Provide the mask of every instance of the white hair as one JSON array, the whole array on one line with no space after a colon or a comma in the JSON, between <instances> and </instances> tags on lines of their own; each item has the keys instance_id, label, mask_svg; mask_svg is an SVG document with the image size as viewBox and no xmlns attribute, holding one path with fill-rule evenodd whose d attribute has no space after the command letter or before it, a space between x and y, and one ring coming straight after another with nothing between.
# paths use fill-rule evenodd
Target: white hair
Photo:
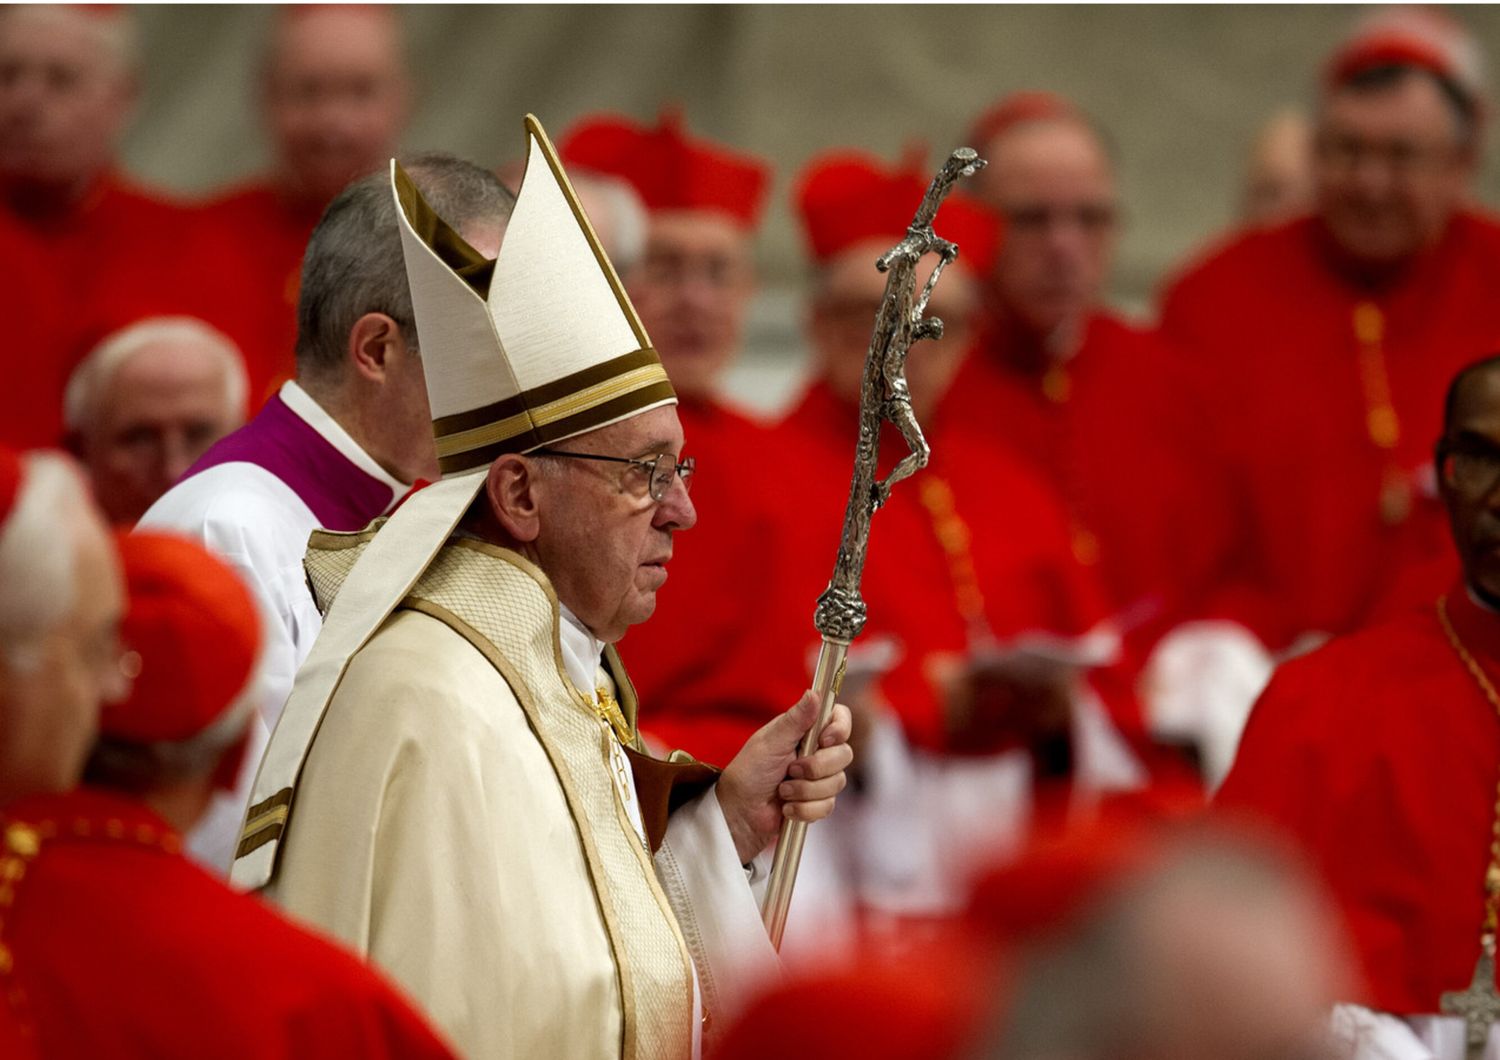
<instances>
[{"instance_id":1,"label":"white hair","mask_svg":"<svg viewBox=\"0 0 1500 1060\"><path fill-rule=\"evenodd\" d=\"M243 413L248 385L243 356L236 344L221 332L198 318L186 316L164 316L144 319L113 332L87 354L70 376L64 395L64 423L69 431L80 431L98 413L98 405L119 369L133 356L151 345L168 342L195 345L217 357L224 383L224 397L228 411L237 416Z\"/></svg>"},{"instance_id":2,"label":"white hair","mask_svg":"<svg viewBox=\"0 0 1500 1060\"><path fill-rule=\"evenodd\" d=\"M94 518L88 490L74 461L58 452L34 452L21 455L21 485L10 515L0 527L0 646L11 665L25 670L36 664L31 655L35 642L63 621L74 602L76 556L71 533L82 520Z\"/></svg>"},{"instance_id":3,"label":"white hair","mask_svg":"<svg viewBox=\"0 0 1500 1060\"><path fill-rule=\"evenodd\" d=\"M618 273L623 274L642 259L645 253L649 218L646 208L639 194L629 182L617 177L592 171L580 171L569 178L586 209L594 207L590 220L595 223L606 254Z\"/></svg>"}]
</instances>

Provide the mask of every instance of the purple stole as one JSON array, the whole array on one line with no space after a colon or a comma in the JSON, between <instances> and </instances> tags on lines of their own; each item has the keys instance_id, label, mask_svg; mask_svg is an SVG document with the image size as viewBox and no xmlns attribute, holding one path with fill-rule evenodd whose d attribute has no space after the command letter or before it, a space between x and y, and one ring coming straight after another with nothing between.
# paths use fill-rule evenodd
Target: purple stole
<instances>
[{"instance_id":1,"label":"purple stole","mask_svg":"<svg viewBox=\"0 0 1500 1060\"><path fill-rule=\"evenodd\" d=\"M338 449L276 396L270 398L251 422L217 442L182 476L183 481L215 466L230 463L250 463L265 469L286 484L311 510L323 528L336 531L360 531L389 507L393 499L391 487L350 462Z\"/></svg>"}]
</instances>

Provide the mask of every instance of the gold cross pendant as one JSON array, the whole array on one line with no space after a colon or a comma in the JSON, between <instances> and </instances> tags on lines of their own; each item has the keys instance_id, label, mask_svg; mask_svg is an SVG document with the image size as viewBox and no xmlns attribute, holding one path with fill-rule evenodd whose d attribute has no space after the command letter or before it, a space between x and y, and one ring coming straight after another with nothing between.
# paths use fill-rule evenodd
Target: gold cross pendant
<instances>
[{"instance_id":1,"label":"gold cross pendant","mask_svg":"<svg viewBox=\"0 0 1500 1060\"><path fill-rule=\"evenodd\" d=\"M633 733L629 724L617 702L608 688L601 686L596 688L596 701L594 707L596 714L613 728L617 738L622 745L629 746L633 743Z\"/></svg>"}]
</instances>

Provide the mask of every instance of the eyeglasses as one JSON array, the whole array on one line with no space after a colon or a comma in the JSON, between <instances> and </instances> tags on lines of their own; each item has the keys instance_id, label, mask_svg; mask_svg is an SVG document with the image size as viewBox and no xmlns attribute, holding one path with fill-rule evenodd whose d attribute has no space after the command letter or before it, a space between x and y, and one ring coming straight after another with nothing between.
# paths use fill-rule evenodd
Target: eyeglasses
<instances>
[{"instance_id":1,"label":"eyeglasses","mask_svg":"<svg viewBox=\"0 0 1500 1060\"><path fill-rule=\"evenodd\" d=\"M647 472L652 500L662 503L671 487L674 476L681 480L685 490L690 490L696 466L696 458L689 457L678 462L673 454L663 453L644 458L629 458L605 455L562 451L543 448L534 450L531 455L630 464Z\"/></svg>"},{"instance_id":2,"label":"eyeglasses","mask_svg":"<svg viewBox=\"0 0 1500 1060\"><path fill-rule=\"evenodd\" d=\"M1471 495L1479 496L1488 495L1500 482L1500 448L1461 440L1452 442L1445 441L1437 448L1437 463L1440 477L1449 487Z\"/></svg>"},{"instance_id":3,"label":"eyeglasses","mask_svg":"<svg viewBox=\"0 0 1500 1060\"><path fill-rule=\"evenodd\" d=\"M1351 173L1368 163L1376 166L1397 177L1404 177L1436 169L1454 158L1455 152L1451 146L1434 142L1427 143L1396 140L1385 142L1370 141L1344 134L1326 133L1318 138L1315 146L1318 157L1324 166L1341 174Z\"/></svg>"}]
</instances>

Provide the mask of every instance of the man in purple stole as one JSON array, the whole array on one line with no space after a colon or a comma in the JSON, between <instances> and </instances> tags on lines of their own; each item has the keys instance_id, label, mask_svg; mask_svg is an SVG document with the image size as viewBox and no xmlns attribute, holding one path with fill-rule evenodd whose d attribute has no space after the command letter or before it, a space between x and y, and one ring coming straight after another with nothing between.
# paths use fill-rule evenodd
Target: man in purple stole
<instances>
[{"instance_id":1,"label":"man in purple stole","mask_svg":"<svg viewBox=\"0 0 1500 1060\"><path fill-rule=\"evenodd\" d=\"M141 519L139 527L172 530L192 536L229 561L252 587L262 609L267 645L261 675L260 711L236 793L222 797L188 837L188 850L199 862L223 876L232 860L245 804L262 749L322 623L301 566L309 536L316 529L356 531L390 510L418 479L437 479L437 461L396 216L385 173L353 183L332 202L311 237L305 254L298 310L297 378L286 383L249 424L215 444ZM514 198L491 173L447 156L428 155L405 164L421 191L477 250L494 257Z\"/></svg>"}]
</instances>

